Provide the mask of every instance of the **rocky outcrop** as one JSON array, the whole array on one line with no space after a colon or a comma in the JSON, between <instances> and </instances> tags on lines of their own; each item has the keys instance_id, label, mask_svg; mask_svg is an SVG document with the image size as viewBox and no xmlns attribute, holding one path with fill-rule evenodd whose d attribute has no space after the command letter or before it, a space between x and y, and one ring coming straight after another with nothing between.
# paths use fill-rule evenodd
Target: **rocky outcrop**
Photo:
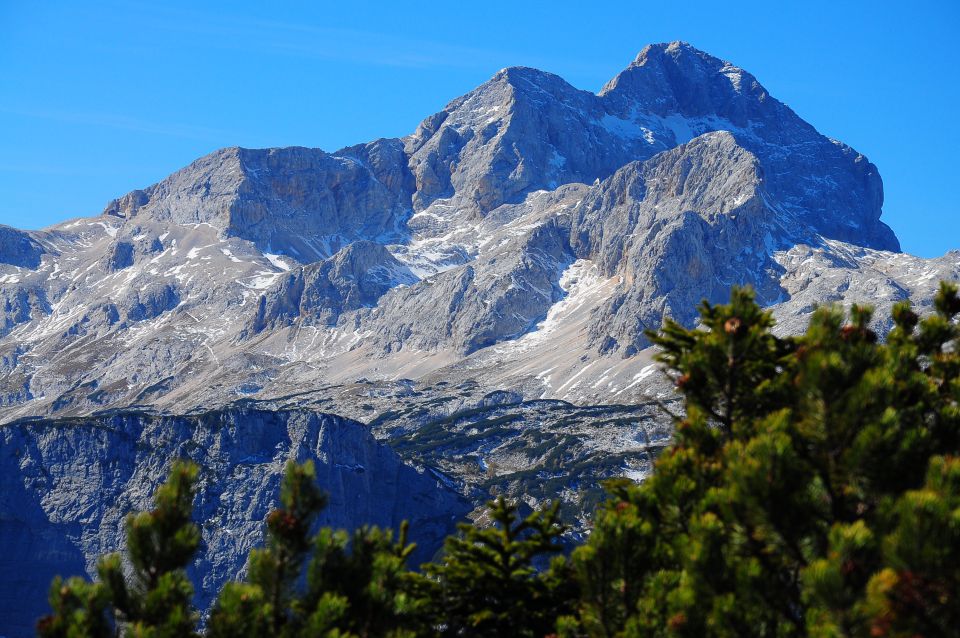
<instances>
[{"instance_id":1,"label":"rocky outcrop","mask_svg":"<svg viewBox=\"0 0 960 638\"><path fill-rule=\"evenodd\" d=\"M386 447L377 443L362 424L332 415L302 411L267 412L239 407L188 417L162 417L130 412L79 420L35 420L0 427L0 554L0 627L10 637L32 635L34 621L46 611L46 592L53 575L94 574L96 557L123 548L123 518L132 510L149 508L151 493L163 479L173 458L189 458L201 466L195 514L203 535L201 552L189 571L198 588L196 604L205 610L226 580L240 576L249 550L262 542L265 516L275 504L284 465L288 459L316 462L318 482L330 497L319 523L349 530L366 523L395 528L405 519L410 520L412 539L419 544L412 564L428 559L470 506L434 476L406 466Z\"/></svg>"},{"instance_id":2,"label":"rocky outcrop","mask_svg":"<svg viewBox=\"0 0 960 638\"><path fill-rule=\"evenodd\" d=\"M150 200L150 192L140 189L136 189L119 198L112 200L104 210L102 214L116 216L122 218L130 218L134 216L140 208L147 204Z\"/></svg>"},{"instance_id":3,"label":"rocky outcrop","mask_svg":"<svg viewBox=\"0 0 960 638\"><path fill-rule=\"evenodd\" d=\"M416 189L416 182L408 166L403 141L398 139L380 139L373 142L348 147L336 152L336 156L354 159L369 169L377 181L382 184L401 201L407 202Z\"/></svg>"},{"instance_id":4,"label":"rocky outcrop","mask_svg":"<svg viewBox=\"0 0 960 638\"><path fill-rule=\"evenodd\" d=\"M352 241L365 238L372 239L395 232L405 212L403 158L396 147L386 142L353 154L370 162L327 154L320 150L295 147L259 150L232 148L221 150L198 160L159 183L141 191L136 191L108 205L105 213L133 219L144 218L164 224L208 224L226 236L248 239L265 252L276 251L305 263L328 257Z\"/></svg>"},{"instance_id":5,"label":"rocky outcrop","mask_svg":"<svg viewBox=\"0 0 960 638\"><path fill-rule=\"evenodd\" d=\"M873 248L898 251L899 245L893 232L879 220L883 198L879 171L865 157L844 144L823 136L785 105L772 97L754 76L739 68L681 42L647 46L634 62L605 86L599 96L613 111L632 114L632 119L672 133L674 146L709 131L726 130L733 133L741 145L755 155L764 167L767 189L781 205L781 215L785 218L795 217L800 226L809 226L822 236Z\"/></svg>"},{"instance_id":6,"label":"rocky outcrop","mask_svg":"<svg viewBox=\"0 0 960 638\"><path fill-rule=\"evenodd\" d=\"M0 263L24 268L35 269L40 265L44 249L29 233L0 224Z\"/></svg>"},{"instance_id":7,"label":"rocky outcrop","mask_svg":"<svg viewBox=\"0 0 960 638\"><path fill-rule=\"evenodd\" d=\"M0 337L5 336L17 326L50 314L51 308L44 289L18 283L0 285Z\"/></svg>"},{"instance_id":8,"label":"rocky outcrop","mask_svg":"<svg viewBox=\"0 0 960 638\"><path fill-rule=\"evenodd\" d=\"M466 266L453 269L409 287L395 290L365 320L375 327L375 340L387 353L406 347L428 350L451 347L464 354L516 337L531 329L563 295L557 283L563 269L573 261L564 230L556 221L536 226L531 230L506 241L495 251Z\"/></svg>"},{"instance_id":9,"label":"rocky outcrop","mask_svg":"<svg viewBox=\"0 0 960 638\"><path fill-rule=\"evenodd\" d=\"M706 134L640 164L630 164L593 190L574 211L571 232L573 246L577 256L601 265L607 276L620 276L622 281L603 309L595 315L590 336L603 351L618 350L629 356L646 345L642 330L656 328L667 315L685 323L692 321L701 298L718 304L728 298L731 285L751 285L759 292L761 303L774 303L780 296L779 271L769 252L784 241L785 230L777 224L776 213L770 208L761 163L728 132Z\"/></svg>"},{"instance_id":10,"label":"rocky outcrop","mask_svg":"<svg viewBox=\"0 0 960 638\"><path fill-rule=\"evenodd\" d=\"M176 308L180 301L180 296L175 285L168 283L152 282L140 290L134 289L129 290L118 302L118 308L126 319L132 322L137 322L155 318L166 312Z\"/></svg>"},{"instance_id":11,"label":"rocky outcrop","mask_svg":"<svg viewBox=\"0 0 960 638\"><path fill-rule=\"evenodd\" d=\"M607 176L627 161L648 156L667 147L640 134L623 136L618 129L604 126L608 115L597 95L574 88L558 76L530 68L514 67L501 70L490 81L447 105L443 111L424 120L407 142L410 164L418 186L413 202L418 209L425 208L436 199L456 196L459 205L485 213L504 203L516 203L531 191L572 182L588 182Z\"/></svg>"},{"instance_id":12,"label":"rocky outcrop","mask_svg":"<svg viewBox=\"0 0 960 638\"><path fill-rule=\"evenodd\" d=\"M328 260L300 267L282 276L279 282L261 296L257 312L240 338L247 338L268 329L289 325L298 320L301 325L334 326L342 313L375 305L384 294L395 287L415 283L416 277L381 244L360 240L348 245Z\"/></svg>"},{"instance_id":13,"label":"rocky outcrop","mask_svg":"<svg viewBox=\"0 0 960 638\"><path fill-rule=\"evenodd\" d=\"M680 42L647 46L627 69L610 81L598 95L577 90L555 75L527 68L505 68L479 88L452 102L441 112L426 119L406 143L417 186L413 205L422 210L438 199L483 214L504 203L518 202L531 191L556 188L560 184L604 179L626 163L644 159L711 131L728 130L763 164L768 175L767 188L783 206L783 212L827 237L891 251L900 249L894 234L879 220L882 202L882 185L877 168L850 147L823 136L765 90L750 73Z\"/></svg>"}]
</instances>

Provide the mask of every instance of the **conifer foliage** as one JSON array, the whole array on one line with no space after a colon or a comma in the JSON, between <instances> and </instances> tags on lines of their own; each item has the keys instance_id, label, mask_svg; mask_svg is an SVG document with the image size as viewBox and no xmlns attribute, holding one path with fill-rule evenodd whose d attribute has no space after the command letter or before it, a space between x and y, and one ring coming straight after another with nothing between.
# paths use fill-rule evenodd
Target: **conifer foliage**
<instances>
[{"instance_id":1,"label":"conifer foliage","mask_svg":"<svg viewBox=\"0 0 960 638\"><path fill-rule=\"evenodd\" d=\"M494 525L483 529L467 524L460 524L460 535L447 538L442 562L426 566L430 597L435 603L434 612L442 636L542 637L552 632L557 616L572 611L574 591L569 578L565 558L557 556L544 571L536 567L546 567L546 559L563 551L560 540L565 528L559 523L559 502L521 518L517 506L500 497L488 504L488 513Z\"/></svg>"},{"instance_id":2,"label":"conifer foliage","mask_svg":"<svg viewBox=\"0 0 960 638\"><path fill-rule=\"evenodd\" d=\"M227 584L211 614L209 635L219 637L248 636L394 636L413 636L422 619L416 614L416 599L407 591L413 588L414 575L408 572L406 560L415 547L406 542L406 524L402 527L398 540L394 542L391 532L372 527L361 528L350 537L344 532L324 528L311 538L310 533L314 521L326 501L316 484L314 465L309 461L303 465L288 464L281 491L281 507L267 516L268 542L266 548L251 551L248 582ZM306 557L312 552L309 563L305 570ZM305 587L299 586L305 572Z\"/></svg>"},{"instance_id":3,"label":"conifer foliage","mask_svg":"<svg viewBox=\"0 0 960 638\"><path fill-rule=\"evenodd\" d=\"M853 306L847 323L836 307L817 310L805 335L795 338L774 337L772 317L756 306L748 290L735 290L730 305L702 305L702 328L690 330L668 321L660 333L650 335L685 401L685 416L677 419L675 444L659 458L653 476L642 485L611 484L611 498L597 514L594 533L574 557L583 592L578 622L568 633L602 636L957 636L960 578L960 486L957 454L960 429L960 367L957 315L960 309L956 288L942 284L933 314L921 321L905 302L893 309L894 327L884 345L870 328L871 311Z\"/></svg>"}]
</instances>

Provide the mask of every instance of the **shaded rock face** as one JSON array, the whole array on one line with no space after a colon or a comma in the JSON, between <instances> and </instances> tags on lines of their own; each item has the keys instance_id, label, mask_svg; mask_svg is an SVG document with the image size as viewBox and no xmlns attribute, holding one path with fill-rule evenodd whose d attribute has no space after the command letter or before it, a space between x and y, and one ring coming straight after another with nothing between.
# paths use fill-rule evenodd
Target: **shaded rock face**
<instances>
[{"instance_id":1,"label":"shaded rock face","mask_svg":"<svg viewBox=\"0 0 960 638\"><path fill-rule=\"evenodd\" d=\"M396 286L411 284L418 279L382 245L370 241L360 240L348 245L328 260L300 267L281 277L280 282L261 296L257 313L243 334L245 338L269 329L291 324L297 319L301 325L335 325L341 314L347 311L374 306L383 295Z\"/></svg>"},{"instance_id":2,"label":"shaded rock face","mask_svg":"<svg viewBox=\"0 0 960 638\"><path fill-rule=\"evenodd\" d=\"M150 200L150 193L140 189L136 189L125 195L110 202L102 212L106 215L111 215L123 218L128 218L134 216L140 208L146 205Z\"/></svg>"},{"instance_id":3,"label":"shaded rock face","mask_svg":"<svg viewBox=\"0 0 960 638\"><path fill-rule=\"evenodd\" d=\"M2 284L0 288L0 337L4 336L10 332L17 326L27 323L43 315L49 315L51 308L44 289L20 284Z\"/></svg>"},{"instance_id":4,"label":"shaded rock face","mask_svg":"<svg viewBox=\"0 0 960 638\"><path fill-rule=\"evenodd\" d=\"M26 232L0 224L0 263L7 264L24 268L35 269L40 265L44 250L42 246Z\"/></svg>"},{"instance_id":5,"label":"shaded rock face","mask_svg":"<svg viewBox=\"0 0 960 638\"><path fill-rule=\"evenodd\" d=\"M131 267L136 263L148 260L164 250L162 242L156 237L150 237L140 232L141 229L137 228L124 233L124 237L116 240L112 244L104 260L103 267L107 273L115 273Z\"/></svg>"},{"instance_id":6,"label":"shaded rock face","mask_svg":"<svg viewBox=\"0 0 960 638\"><path fill-rule=\"evenodd\" d=\"M109 271L114 271L121 270L134 264L134 247L132 243L127 241L118 241L114 246L108 258L107 266Z\"/></svg>"},{"instance_id":7,"label":"shaded rock face","mask_svg":"<svg viewBox=\"0 0 960 638\"><path fill-rule=\"evenodd\" d=\"M93 574L97 556L123 547L123 519L129 511L149 508L152 491L163 481L172 458L190 458L202 466L194 513L202 529L203 541L199 556L189 571L198 588L196 602L201 611L207 609L225 581L241 575L249 549L262 543L265 516L276 503L285 460L315 461L319 483L331 497L319 523L349 530L368 523L396 529L404 518L411 521L411 537L419 545L412 564L428 560L470 505L433 476L404 465L389 448L377 443L362 424L332 415L303 411L265 412L247 408L234 408L190 417L160 417L132 412L79 420L37 420L0 427L0 555L0 625L8 636L32 636L34 621L46 611L46 592L53 575Z\"/></svg>"},{"instance_id":8,"label":"shaded rock face","mask_svg":"<svg viewBox=\"0 0 960 638\"><path fill-rule=\"evenodd\" d=\"M885 250L899 251L899 244L893 232L879 220L883 196L879 171L865 157L844 144L824 137L785 105L769 95L755 77L743 70L683 43L676 42L668 45L652 45L645 48L630 66L605 86L599 95L616 110L633 112L640 118L659 118L673 132L675 143L681 143L699 134L712 130L731 130L742 146L756 155L765 168L768 190L785 208L784 213L797 216L825 237Z\"/></svg>"},{"instance_id":9,"label":"shaded rock face","mask_svg":"<svg viewBox=\"0 0 960 638\"><path fill-rule=\"evenodd\" d=\"M407 167L408 162L402 141L395 139L380 139L373 142L348 147L340 150L334 155L354 159L371 171L376 180L402 201L408 201L416 189L416 183L413 175Z\"/></svg>"},{"instance_id":10,"label":"shaded rock face","mask_svg":"<svg viewBox=\"0 0 960 638\"><path fill-rule=\"evenodd\" d=\"M119 302L118 306L120 311L129 321L136 322L155 318L166 312L175 308L180 303L180 296L174 285L151 283L141 290L130 290Z\"/></svg>"}]
</instances>

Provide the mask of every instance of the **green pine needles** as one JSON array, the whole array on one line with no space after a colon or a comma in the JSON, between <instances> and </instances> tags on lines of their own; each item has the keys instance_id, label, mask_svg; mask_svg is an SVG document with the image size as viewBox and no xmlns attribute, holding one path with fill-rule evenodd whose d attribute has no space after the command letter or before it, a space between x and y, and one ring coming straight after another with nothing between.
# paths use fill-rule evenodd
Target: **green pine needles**
<instances>
[{"instance_id":1,"label":"green pine needles","mask_svg":"<svg viewBox=\"0 0 960 638\"><path fill-rule=\"evenodd\" d=\"M734 290L730 305L701 307L702 329L689 330L669 320L659 334L650 334L686 403L685 417L677 420L675 442L657 461L655 474L640 487L622 482L609 485L611 497L597 514L592 536L573 556L582 590L577 624L568 635L613 636L960 636L960 458L960 369L957 289L944 283L935 301L935 313L921 321L905 302L893 309L894 327L886 343L878 343L868 308L852 307L847 323L839 308L818 309L803 337L783 338L771 334L772 316L757 307L749 290Z\"/></svg>"},{"instance_id":2,"label":"green pine needles","mask_svg":"<svg viewBox=\"0 0 960 638\"><path fill-rule=\"evenodd\" d=\"M570 580L566 560L560 554L563 548L559 540L565 529L559 521L559 503L521 518L517 507L501 497L488 504L490 520L495 524L484 529L468 524L460 524L460 535L447 538L441 563L425 566L427 584L439 634L443 636L510 636L539 638L553 632L557 616L572 612L575 603L574 586ZM538 560L546 561L549 556L557 556L550 564L537 565Z\"/></svg>"},{"instance_id":3,"label":"green pine needles","mask_svg":"<svg viewBox=\"0 0 960 638\"><path fill-rule=\"evenodd\" d=\"M891 332L883 343L871 329L872 312L864 307L819 309L802 337L777 337L772 316L757 305L750 290L735 289L728 305L701 305L701 326L692 330L670 321L650 336L685 402L684 414L675 418L675 442L657 460L654 474L640 486L624 480L607 483L609 497L596 513L589 539L566 557L557 504L522 515L518 505L499 497L490 503L482 525L461 524L436 562L412 570L406 524L397 535L371 527L348 533L314 526L324 502L311 464L288 464L278 508L267 518L265 546L250 553L247 581L228 583L221 592L205 628L210 636L391 636L591 637L638 636L741 637L960 637L960 303L956 287L942 283L931 314L922 319L904 302L893 308ZM177 462L155 497L155 509L127 517L127 561L114 554L100 560L97 582L55 579L50 593L52 613L37 625L41 636L192 636L199 622L190 602L194 591L184 571L199 546L199 530L190 518L197 467Z\"/></svg>"}]
</instances>

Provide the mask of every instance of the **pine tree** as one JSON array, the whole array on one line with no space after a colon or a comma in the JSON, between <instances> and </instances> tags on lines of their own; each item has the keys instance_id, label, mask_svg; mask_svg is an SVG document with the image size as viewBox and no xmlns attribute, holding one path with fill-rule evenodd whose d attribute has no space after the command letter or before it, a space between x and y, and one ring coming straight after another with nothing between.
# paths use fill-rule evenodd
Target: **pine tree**
<instances>
[{"instance_id":1,"label":"pine tree","mask_svg":"<svg viewBox=\"0 0 960 638\"><path fill-rule=\"evenodd\" d=\"M805 336L783 339L771 334L772 318L755 305L748 290L735 290L730 305L701 307L702 328L690 331L670 321L653 337L685 401L685 416L677 419L675 444L658 459L653 476L643 486L611 485L611 498L598 513L593 535L574 557L583 592L579 617L569 632L600 636L776 636L943 635L944 628L955 627L958 573L940 562L955 559L957 511L952 458L958 453L960 395L956 288L944 284L936 300L936 314L922 320L904 303L894 309L895 328L884 345L871 330L869 309L853 306L847 324L838 308L818 309Z\"/></svg>"},{"instance_id":2,"label":"pine tree","mask_svg":"<svg viewBox=\"0 0 960 638\"><path fill-rule=\"evenodd\" d=\"M560 540L565 528L559 521L559 502L523 517L519 516L517 506L501 497L488 504L489 514L495 525L484 529L468 524L459 524L460 535L447 538L442 562L425 566L426 573L433 577L436 622L443 636L540 636L553 633L557 617L571 611L573 593L563 558L555 559L549 570L538 572L537 563L563 550Z\"/></svg>"},{"instance_id":3,"label":"pine tree","mask_svg":"<svg viewBox=\"0 0 960 638\"><path fill-rule=\"evenodd\" d=\"M210 618L209 636L242 636L275 637L279 636L390 637L414 636L421 629L430 630L421 611L423 604L414 593L416 577L407 570L406 561L415 547L407 542L407 524L403 525L396 542L391 532L364 526L349 536L346 532L323 528L311 536L311 529L326 500L316 483L314 465L309 461L302 465L288 462L281 488L281 507L270 514L267 520L267 547L250 552L248 582L229 582L221 592Z\"/></svg>"},{"instance_id":4,"label":"pine tree","mask_svg":"<svg viewBox=\"0 0 960 638\"><path fill-rule=\"evenodd\" d=\"M108 618L108 613L110 602L109 592L103 584L90 582L80 577L72 577L66 580L57 575L52 582L49 598L52 613L39 621L37 625L38 635L47 638L106 638L114 635L114 628Z\"/></svg>"},{"instance_id":5,"label":"pine tree","mask_svg":"<svg viewBox=\"0 0 960 638\"><path fill-rule=\"evenodd\" d=\"M885 568L872 576L867 586L867 598L860 605L872 636L910 637L917 636L947 636L960 634L960 458L936 456L932 459L924 486L920 489L909 491L898 500L894 513L894 528L879 542ZM850 555L838 549L830 558L844 570Z\"/></svg>"},{"instance_id":6,"label":"pine tree","mask_svg":"<svg viewBox=\"0 0 960 638\"><path fill-rule=\"evenodd\" d=\"M304 622L304 612L297 607L295 586L302 573L306 556L311 544L311 527L327 500L315 483L315 469L311 460L302 465L288 461L281 486L280 501L281 507L272 511L267 517L267 547L251 551L248 564L248 583L229 582L222 592L211 615L209 629L210 636L294 636Z\"/></svg>"},{"instance_id":7,"label":"pine tree","mask_svg":"<svg viewBox=\"0 0 960 638\"><path fill-rule=\"evenodd\" d=\"M313 555L308 569L307 588L302 605L310 614L307 621L307 635L315 635L332 626L343 633L364 638L377 636L392 637L423 635L431 631L423 615L424 601L416 595L419 578L407 570L407 560L416 546L407 542L408 525L404 523L395 542L391 531L365 526L355 531L351 537L344 532L324 529L315 537Z\"/></svg>"}]
</instances>

